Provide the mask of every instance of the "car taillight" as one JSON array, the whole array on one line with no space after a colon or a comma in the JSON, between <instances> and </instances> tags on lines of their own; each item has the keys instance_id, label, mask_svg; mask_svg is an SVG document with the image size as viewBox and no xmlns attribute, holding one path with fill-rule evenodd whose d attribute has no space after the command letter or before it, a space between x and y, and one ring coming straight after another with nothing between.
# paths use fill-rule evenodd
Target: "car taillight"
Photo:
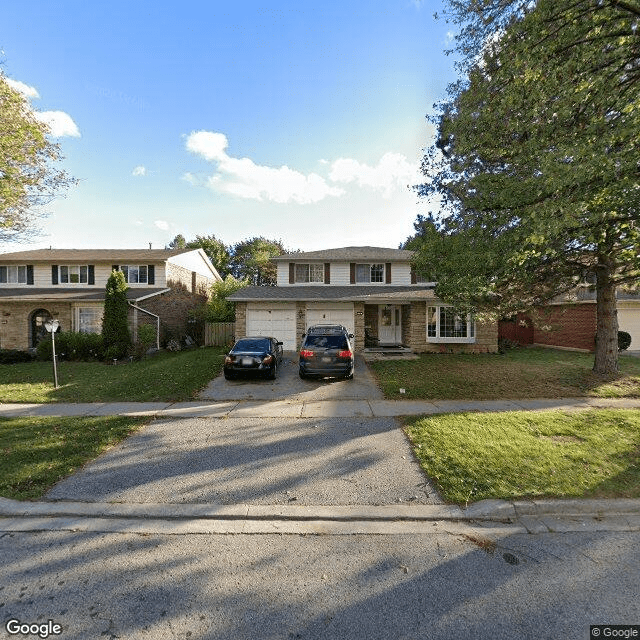
<instances>
[{"instance_id":1,"label":"car taillight","mask_svg":"<svg viewBox=\"0 0 640 640\"><path fill-rule=\"evenodd\" d=\"M341 358L351 358L353 354L352 353L350 350L343 350L338 353L338 357Z\"/></svg>"},{"instance_id":2,"label":"car taillight","mask_svg":"<svg viewBox=\"0 0 640 640\"><path fill-rule=\"evenodd\" d=\"M262 363L267 365L271 363L274 359L272 355L268 355L263 359Z\"/></svg>"},{"instance_id":3,"label":"car taillight","mask_svg":"<svg viewBox=\"0 0 640 640\"><path fill-rule=\"evenodd\" d=\"M300 351L300 357L307 358L312 357L315 355L313 351L304 349Z\"/></svg>"}]
</instances>

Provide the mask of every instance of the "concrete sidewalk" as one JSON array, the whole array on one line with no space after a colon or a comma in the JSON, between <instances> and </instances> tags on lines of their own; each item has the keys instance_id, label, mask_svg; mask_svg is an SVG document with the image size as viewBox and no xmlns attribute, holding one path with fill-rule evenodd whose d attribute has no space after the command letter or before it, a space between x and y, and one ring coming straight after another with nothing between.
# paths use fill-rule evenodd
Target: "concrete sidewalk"
<instances>
[{"instance_id":1,"label":"concrete sidewalk","mask_svg":"<svg viewBox=\"0 0 640 640\"><path fill-rule=\"evenodd\" d=\"M253 505L183 504L52 502L23 502L0 498L0 532L68 530L119 533L162 534L170 535L243 533L248 534L392 534L418 533L425 534L455 533L479 540L500 538L521 533L629 531L640 531L640 500L632 499L605 500L544 500L522 501L484 500L464 508L453 505L355 505L347 506Z\"/></svg>"},{"instance_id":2,"label":"concrete sidewalk","mask_svg":"<svg viewBox=\"0 0 640 640\"><path fill-rule=\"evenodd\" d=\"M257 418L264 417L310 418L323 417L396 417L408 415L429 415L443 413L559 410L568 411L598 408L640 409L640 399L592 398L581 398L467 401L374 400L264 401L259 400L204 402L146 402L19 404L0 404L0 417L59 416L92 416L131 415L154 416L158 418L229 417Z\"/></svg>"}]
</instances>

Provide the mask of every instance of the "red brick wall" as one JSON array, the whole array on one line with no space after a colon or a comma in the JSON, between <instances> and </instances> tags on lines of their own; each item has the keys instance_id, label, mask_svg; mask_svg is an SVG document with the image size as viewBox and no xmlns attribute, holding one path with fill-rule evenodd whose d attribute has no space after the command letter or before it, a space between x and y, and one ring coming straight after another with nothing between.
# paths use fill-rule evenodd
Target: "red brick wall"
<instances>
[{"instance_id":1,"label":"red brick wall","mask_svg":"<svg viewBox=\"0 0 640 640\"><path fill-rule=\"evenodd\" d=\"M534 320L534 343L547 345L589 350L593 351L595 347L596 321L596 304L573 304L559 305L540 309Z\"/></svg>"}]
</instances>

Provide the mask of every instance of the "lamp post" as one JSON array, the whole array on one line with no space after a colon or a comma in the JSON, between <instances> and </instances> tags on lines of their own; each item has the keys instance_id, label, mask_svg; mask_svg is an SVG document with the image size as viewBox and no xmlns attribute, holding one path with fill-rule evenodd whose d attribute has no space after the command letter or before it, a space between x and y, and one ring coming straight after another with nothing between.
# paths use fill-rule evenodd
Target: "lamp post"
<instances>
[{"instance_id":1,"label":"lamp post","mask_svg":"<svg viewBox=\"0 0 640 640\"><path fill-rule=\"evenodd\" d=\"M52 358L53 362L54 384L54 388L58 388L57 368L56 363L55 340L55 333L59 326L59 320L52 319L45 322L45 327L47 331L51 333L52 341Z\"/></svg>"}]
</instances>

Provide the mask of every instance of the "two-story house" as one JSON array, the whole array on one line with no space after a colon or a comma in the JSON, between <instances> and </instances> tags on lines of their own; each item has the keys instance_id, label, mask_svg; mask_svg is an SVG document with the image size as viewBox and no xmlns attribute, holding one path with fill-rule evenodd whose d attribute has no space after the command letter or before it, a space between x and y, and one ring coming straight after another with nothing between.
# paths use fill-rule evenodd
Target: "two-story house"
<instances>
[{"instance_id":1,"label":"two-story house","mask_svg":"<svg viewBox=\"0 0 640 640\"><path fill-rule=\"evenodd\" d=\"M106 283L113 269L120 270L129 286L127 297L130 304L130 323L135 336L137 324L152 315L159 318L166 327L177 327L185 323L187 312L206 300L211 284L222 279L202 249L191 250L183 249L168 250L144 249L99 250L89 249L39 249L0 254L0 348L24 350L35 347L44 334L44 323L50 318L58 319L61 330L94 333L101 332Z\"/></svg>"},{"instance_id":2,"label":"two-story house","mask_svg":"<svg viewBox=\"0 0 640 640\"><path fill-rule=\"evenodd\" d=\"M448 351L497 352L497 323L481 324L471 316L461 317L434 295L435 283L423 282L412 267L413 251L373 247L347 247L327 250L286 254L273 259L277 265L277 287L246 287L229 296L236 306L236 337L251 335L271 335L283 341L285 350L298 350L303 334L310 325L321 323L343 324L355 335L355 351L361 351L370 346L405 346L418 353Z\"/></svg>"}]
</instances>

